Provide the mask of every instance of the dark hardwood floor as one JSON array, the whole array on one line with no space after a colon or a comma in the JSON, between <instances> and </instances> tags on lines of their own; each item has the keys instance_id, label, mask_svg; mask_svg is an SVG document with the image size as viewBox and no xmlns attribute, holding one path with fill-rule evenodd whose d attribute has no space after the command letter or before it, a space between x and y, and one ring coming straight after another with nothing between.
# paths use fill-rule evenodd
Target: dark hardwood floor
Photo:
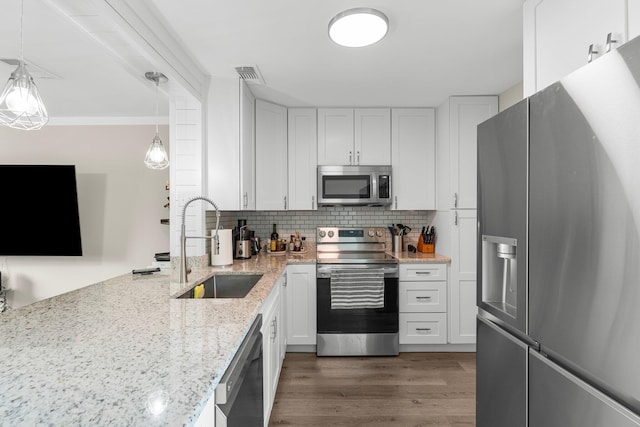
<instances>
[{"instance_id":1,"label":"dark hardwood floor","mask_svg":"<svg viewBox=\"0 0 640 427\"><path fill-rule=\"evenodd\" d=\"M287 353L281 375L269 425L308 426L475 426L475 353L403 353L397 357L318 357L310 353Z\"/></svg>"}]
</instances>

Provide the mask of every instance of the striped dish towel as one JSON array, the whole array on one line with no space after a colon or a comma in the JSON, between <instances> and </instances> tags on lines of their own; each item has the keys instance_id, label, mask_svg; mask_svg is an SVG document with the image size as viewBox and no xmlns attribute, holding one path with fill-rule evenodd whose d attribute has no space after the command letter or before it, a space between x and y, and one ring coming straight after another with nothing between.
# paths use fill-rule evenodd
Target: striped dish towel
<instances>
[{"instance_id":1,"label":"striped dish towel","mask_svg":"<svg viewBox=\"0 0 640 427\"><path fill-rule=\"evenodd\" d=\"M372 269L360 270L352 269L350 270L332 270L330 282L331 290L331 309L351 309L374 308L384 308L384 270L380 269Z\"/></svg>"}]
</instances>

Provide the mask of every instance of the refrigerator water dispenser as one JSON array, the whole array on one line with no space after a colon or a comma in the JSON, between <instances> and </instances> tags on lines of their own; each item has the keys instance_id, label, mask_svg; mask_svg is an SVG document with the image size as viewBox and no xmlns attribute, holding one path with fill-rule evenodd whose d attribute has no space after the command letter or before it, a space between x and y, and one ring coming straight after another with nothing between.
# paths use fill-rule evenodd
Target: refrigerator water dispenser
<instances>
[{"instance_id":1,"label":"refrigerator water dispenser","mask_svg":"<svg viewBox=\"0 0 640 427\"><path fill-rule=\"evenodd\" d=\"M516 318L517 312L517 239L502 237L482 235L482 302L487 304L511 317Z\"/></svg>"}]
</instances>

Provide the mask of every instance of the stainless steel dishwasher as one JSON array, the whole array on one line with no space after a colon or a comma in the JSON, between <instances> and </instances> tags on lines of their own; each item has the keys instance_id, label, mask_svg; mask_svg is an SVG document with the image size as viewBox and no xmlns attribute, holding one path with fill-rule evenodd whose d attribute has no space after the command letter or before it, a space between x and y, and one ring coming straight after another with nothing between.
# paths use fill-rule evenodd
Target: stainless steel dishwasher
<instances>
[{"instance_id":1,"label":"stainless steel dishwasher","mask_svg":"<svg viewBox=\"0 0 640 427\"><path fill-rule=\"evenodd\" d=\"M263 398L263 361L261 324L262 326L262 316L258 314L231 363L227 369L215 391L216 407L216 427L262 427L264 423Z\"/></svg>"}]
</instances>

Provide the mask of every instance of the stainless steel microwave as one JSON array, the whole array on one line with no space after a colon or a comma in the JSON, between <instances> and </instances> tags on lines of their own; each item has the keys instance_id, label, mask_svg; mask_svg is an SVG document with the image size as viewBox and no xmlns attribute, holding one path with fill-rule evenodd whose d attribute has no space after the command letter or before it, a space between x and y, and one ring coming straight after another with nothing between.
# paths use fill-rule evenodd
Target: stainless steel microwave
<instances>
[{"instance_id":1,"label":"stainless steel microwave","mask_svg":"<svg viewBox=\"0 0 640 427\"><path fill-rule=\"evenodd\" d=\"M318 196L318 206L350 205L363 206L386 206L391 205L392 167L387 165L381 166L318 166Z\"/></svg>"}]
</instances>

